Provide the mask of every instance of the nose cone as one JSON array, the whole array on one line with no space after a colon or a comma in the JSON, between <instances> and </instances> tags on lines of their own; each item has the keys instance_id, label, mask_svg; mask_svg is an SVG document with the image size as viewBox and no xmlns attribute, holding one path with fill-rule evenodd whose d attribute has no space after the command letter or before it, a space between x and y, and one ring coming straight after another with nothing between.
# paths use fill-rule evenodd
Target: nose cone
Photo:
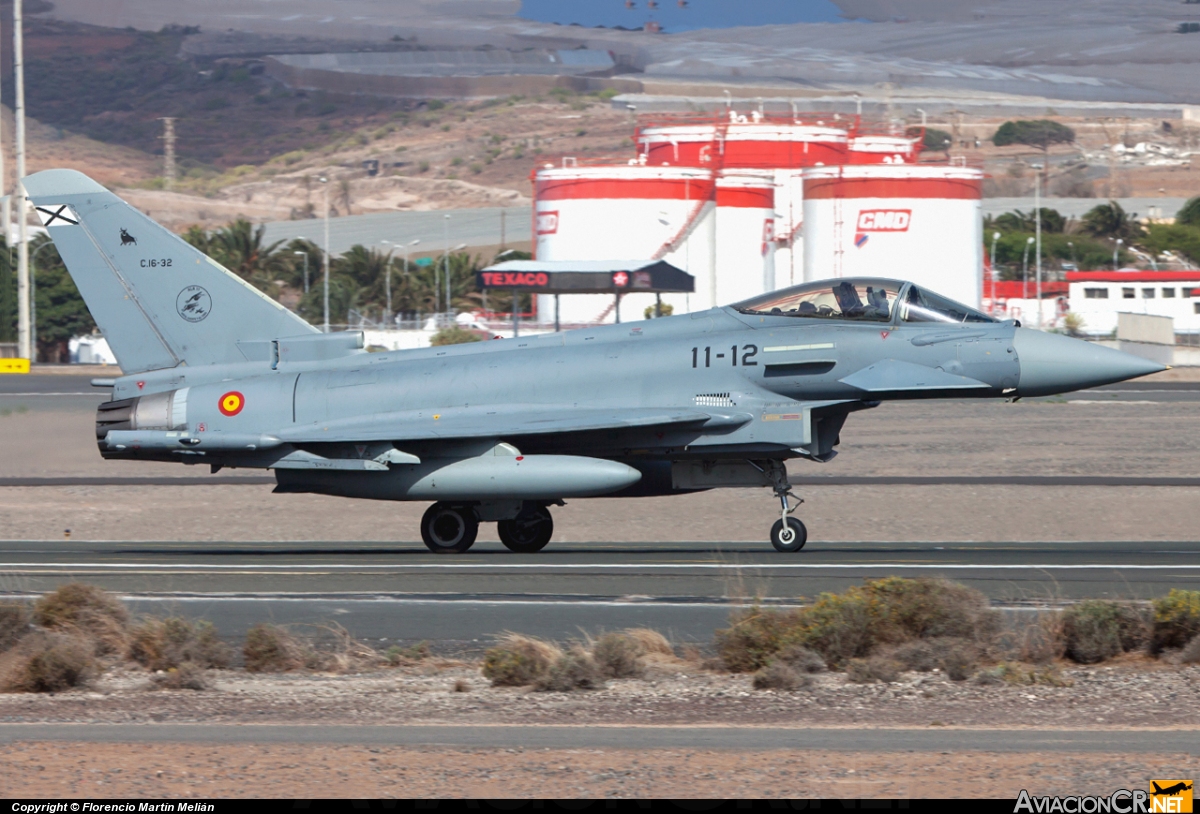
<instances>
[{"instance_id":1,"label":"nose cone","mask_svg":"<svg viewBox=\"0 0 1200 814\"><path fill-rule=\"evenodd\" d=\"M1014 337L1014 347L1018 358L1020 370L1017 391L1020 396L1041 396L1073 391L1126 380L1165 370L1164 366L1136 356L1080 340L1026 328L1017 328Z\"/></svg>"}]
</instances>

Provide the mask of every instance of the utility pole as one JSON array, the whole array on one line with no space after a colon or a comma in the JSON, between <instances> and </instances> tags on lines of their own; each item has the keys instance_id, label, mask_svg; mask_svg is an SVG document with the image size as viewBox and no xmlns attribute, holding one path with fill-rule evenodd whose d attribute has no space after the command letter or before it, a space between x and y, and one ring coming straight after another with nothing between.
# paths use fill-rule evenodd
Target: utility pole
<instances>
[{"instance_id":1,"label":"utility pole","mask_svg":"<svg viewBox=\"0 0 1200 814\"><path fill-rule=\"evenodd\" d=\"M176 157L175 148L176 142L175 123L176 119L172 117L164 117L160 119L164 124L164 132L162 137L164 142L164 185L166 189L173 190L176 179Z\"/></svg>"},{"instance_id":2,"label":"utility pole","mask_svg":"<svg viewBox=\"0 0 1200 814\"><path fill-rule=\"evenodd\" d=\"M13 46L15 88L15 122L16 170L17 178L15 189L17 200L18 250L18 339L19 345L18 356L32 361L35 357L31 330L31 305L30 292L27 211L23 179L26 174L25 115L24 100L23 53L23 0L14 0L13 11L14 19Z\"/></svg>"},{"instance_id":3,"label":"utility pole","mask_svg":"<svg viewBox=\"0 0 1200 814\"><path fill-rule=\"evenodd\" d=\"M2 211L4 235L7 250L11 252L12 234L11 199L8 194L9 187L5 164L5 153L2 130L2 117L0 117L0 194L3 198Z\"/></svg>"},{"instance_id":4,"label":"utility pole","mask_svg":"<svg viewBox=\"0 0 1200 814\"><path fill-rule=\"evenodd\" d=\"M330 276L330 258L329 191L328 178L320 177L319 181L323 184L324 226L324 245L323 249L324 271L323 316L323 332L327 334L330 332L330 294L329 290Z\"/></svg>"},{"instance_id":5,"label":"utility pole","mask_svg":"<svg viewBox=\"0 0 1200 814\"><path fill-rule=\"evenodd\" d=\"M450 285L449 280L450 275L449 258L450 251L449 236L449 228L450 214L444 214L444 257L443 270L446 281L446 288L447 292L446 303L446 311L450 311L449 298ZM437 283L435 275L435 289Z\"/></svg>"},{"instance_id":6,"label":"utility pole","mask_svg":"<svg viewBox=\"0 0 1200 814\"><path fill-rule=\"evenodd\" d=\"M1035 256L1037 313L1036 326L1037 330L1042 330L1042 293L1041 289L1042 277L1042 260L1040 196L1041 174L1035 175L1035 227L1036 241Z\"/></svg>"}]
</instances>

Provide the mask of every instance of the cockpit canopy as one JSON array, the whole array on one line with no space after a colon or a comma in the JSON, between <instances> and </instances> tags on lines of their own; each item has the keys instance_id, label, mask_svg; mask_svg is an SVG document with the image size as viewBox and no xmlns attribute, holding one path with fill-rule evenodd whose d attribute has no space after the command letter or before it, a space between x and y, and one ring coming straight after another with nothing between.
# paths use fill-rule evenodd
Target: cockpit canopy
<instances>
[{"instance_id":1,"label":"cockpit canopy","mask_svg":"<svg viewBox=\"0 0 1200 814\"><path fill-rule=\"evenodd\" d=\"M734 309L746 314L889 323L898 317L901 322L976 323L995 323L997 319L913 284L894 280L870 278L845 278L812 282L771 292L733 305Z\"/></svg>"}]
</instances>

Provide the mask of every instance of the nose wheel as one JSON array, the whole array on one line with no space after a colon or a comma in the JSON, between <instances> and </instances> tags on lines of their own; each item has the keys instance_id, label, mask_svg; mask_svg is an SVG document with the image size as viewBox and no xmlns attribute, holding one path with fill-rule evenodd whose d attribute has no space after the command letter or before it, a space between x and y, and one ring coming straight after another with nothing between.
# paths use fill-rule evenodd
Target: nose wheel
<instances>
[{"instance_id":1,"label":"nose wheel","mask_svg":"<svg viewBox=\"0 0 1200 814\"><path fill-rule=\"evenodd\" d=\"M780 517L772 526L770 536L773 547L779 552L792 552L801 550L807 542L807 529L799 519L790 516L804 501L792 493L785 466L782 462L771 460L762 470L771 482L772 487L781 504ZM796 501L794 506L790 505L789 498Z\"/></svg>"},{"instance_id":2,"label":"nose wheel","mask_svg":"<svg viewBox=\"0 0 1200 814\"><path fill-rule=\"evenodd\" d=\"M472 508L452 506L444 503L435 503L425 513L421 522L421 538L429 550L435 553L461 553L467 551L476 540L479 522Z\"/></svg>"}]
</instances>

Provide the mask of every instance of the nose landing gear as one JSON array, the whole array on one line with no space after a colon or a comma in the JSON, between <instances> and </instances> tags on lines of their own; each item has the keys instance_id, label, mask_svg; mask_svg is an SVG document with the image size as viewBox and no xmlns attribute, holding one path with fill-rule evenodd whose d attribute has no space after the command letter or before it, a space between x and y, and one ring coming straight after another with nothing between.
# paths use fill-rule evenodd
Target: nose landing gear
<instances>
[{"instance_id":1,"label":"nose landing gear","mask_svg":"<svg viewBox=\"0 0 1200 814\"><path fill-rule=\"evenodd\" d=\"M787 476L786 468L782 462L773 460L768 462L764 472L771 482L773 490L781 503L781 517L772 526L770 536L773 547L779 552L790 552L802 550L807 541L807 529L799 519L791 516L804 500L793 494ZM797 501L793 507L789 503L789 497Z\"/></svg>"}]
</instances>

